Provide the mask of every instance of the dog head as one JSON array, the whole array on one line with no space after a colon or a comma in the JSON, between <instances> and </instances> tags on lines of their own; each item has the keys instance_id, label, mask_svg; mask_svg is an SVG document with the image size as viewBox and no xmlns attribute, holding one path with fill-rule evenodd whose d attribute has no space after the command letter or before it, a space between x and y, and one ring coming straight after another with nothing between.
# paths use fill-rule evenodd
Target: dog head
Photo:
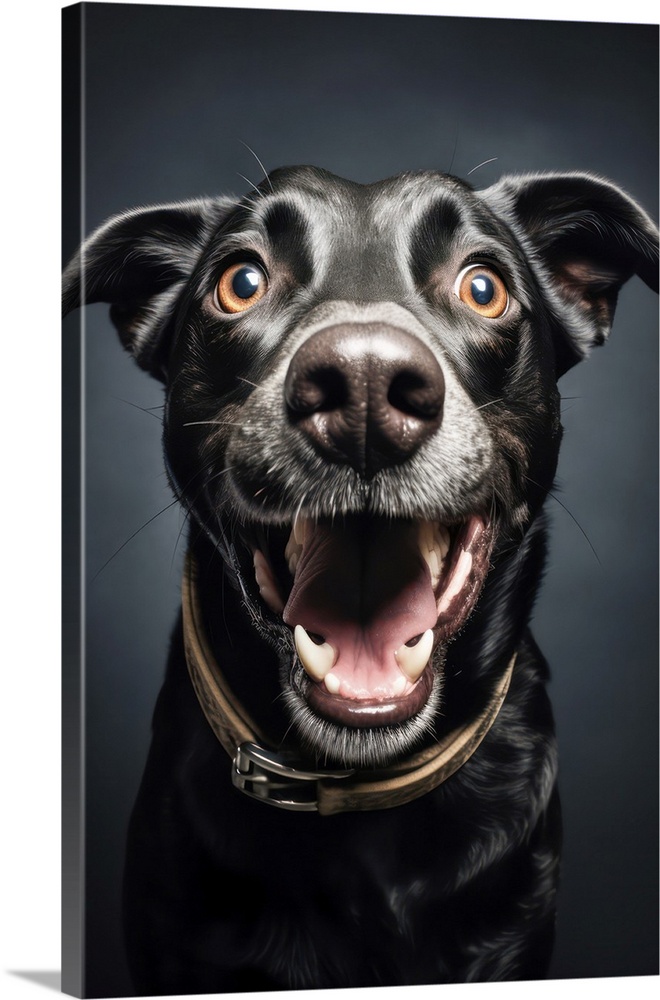
<instances>
[{"instance_id":1,"label":"dog head","mask_svg":"<svg viewBox=\"0 0 660 1000\"><path fill-rule=\"evenodd\" d=\"M224 556L256 626L281 654L281 684L293 719L310 750L350 765L381 763L410 748L432 724L439 705L445 649L471 616L492 565L524 537L553 481L561 435L557 378L609 334L619 287L635 273L657 290L657 233L652 222L628 196L608 182L585 174L512 176L481 192L448 175L424 171L361 186L309 167L275 170L253 194L237 202L222 198L139 210L116 217L92 235L65 273L65 311L95 300L108 302L122 341L139 364L166 384L164 431L166 461L174 492Z\"/></svg>"}]
</instances>

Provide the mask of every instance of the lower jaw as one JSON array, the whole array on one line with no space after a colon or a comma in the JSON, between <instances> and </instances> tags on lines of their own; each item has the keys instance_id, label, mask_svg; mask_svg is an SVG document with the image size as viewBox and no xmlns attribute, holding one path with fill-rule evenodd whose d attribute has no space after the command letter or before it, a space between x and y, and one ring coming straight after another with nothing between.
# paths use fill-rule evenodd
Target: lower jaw
<instances>
[{"instance_id":1,"label":"lower jaw","mask_svg":"<svg viewBox=\"0 0 660 1000\"><path fill-rule=\"evenodd\" d=\"M369 699L353 700L339 697L328 692L322 684L310 681L305 685L304 696L311 709L332 721L341 725L357 728L370 728L394 725L404 721L419 713L428 701L434 684L434 673L430 663L407 697L388 700Z\"/></svg>"},{"instance_id":2,"label":"lower jaw","mask_svg":"<svg viewBox=\"0 0 660 1000\"><path fill-rule=\"evenodd\" d=\"M352 724L340 722L335 714L327 717L311 705L311 699L303 694L297 684L291 683L290 666L282 670L284 698L293 727L296 732L301 750L312 761L319 764L366 770L385 767L415 751L426 740L435 736L435 722L442 695L442 674L430 672L430 693L415 714L397 721L372 716L369 725L364 718L358 723L354 715ZM306 677L301 680L305 688ZM285 684L285 674L289 679Z\"/></svg>"}]
</instances>

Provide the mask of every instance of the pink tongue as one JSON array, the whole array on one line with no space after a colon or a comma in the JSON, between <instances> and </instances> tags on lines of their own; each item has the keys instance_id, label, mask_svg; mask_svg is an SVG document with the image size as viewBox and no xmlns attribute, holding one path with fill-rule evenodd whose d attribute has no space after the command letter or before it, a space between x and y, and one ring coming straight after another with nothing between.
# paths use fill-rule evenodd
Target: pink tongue
<instances>
[{"instance_id":1,"label":"pink tongue","mask_svg":"<svg viewBox=\"0 0 660 1000\"><path fill-rule=\"evenodd\" d=\"M307 527L305 546L297 566L294 584L283 614L284 620L292 629L299 623L309 632L318 634L336 650L337 658L332 672L341 681L341 695L361 699L384 699L400 692L401 673L394 655L395 651L412 638L435 626L437 613L429 569L418 548L418 526L413 523L354 519L340 527L325 523Z\"/></svg>"}]
</instances>

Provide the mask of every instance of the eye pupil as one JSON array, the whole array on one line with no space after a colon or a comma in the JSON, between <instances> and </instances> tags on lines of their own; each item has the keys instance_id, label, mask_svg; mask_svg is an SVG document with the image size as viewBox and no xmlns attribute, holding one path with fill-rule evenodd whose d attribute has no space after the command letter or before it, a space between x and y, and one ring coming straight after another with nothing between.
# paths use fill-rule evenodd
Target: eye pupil
<instances>
[{"instance_id":1,"label":"eye pupil","mask_svg":"<svg viewBox=\"0 0 660 1000\"><path fill-rule=\"evenodd\" d=\"M249 299L258 291L260 282L260 274L254 267L248 266L243 266L234 276L232 282L232 290L236 296L242 299Z\"/></svg>"},{"instance_id":2,"label":"eye pupil","mask_svg":"<svg viewBox=\"0 0 660 1000\"><path fill-rule=\"evenodd\" d=\"M492 300L495 294L495 287L493 281L485 275L478 275L471 280L471 293L474 301L480 305L488 305Z\"/></svg>"}]
</instances>

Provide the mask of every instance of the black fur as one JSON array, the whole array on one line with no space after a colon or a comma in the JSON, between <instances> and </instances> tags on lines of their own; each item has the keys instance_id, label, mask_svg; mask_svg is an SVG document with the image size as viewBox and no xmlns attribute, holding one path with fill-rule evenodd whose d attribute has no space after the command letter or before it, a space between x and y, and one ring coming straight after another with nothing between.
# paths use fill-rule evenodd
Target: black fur
<instances>
[{"instance_id":1,"label":"black fur","mask_svg":"<svg viewBox=\"0 0 660 1000\"><path fill-rule=\"evenodd\" d=\"M547 968L552 945L559 839L555 738L545 686L548 669L527 628L545 559L542 505L553 480L561 435L557 378L608 335L619 287L635 273L657 289L657 230L641 209L614 185L587 174L510 176L482 193L445 174L407 174L364 187L308 167L280 169L242 202L219 199L135 211L112 220L91 237L65 274L65 309L106 300L125 346L141 366L166 383L165 452L172 487L191 517L190 544L198 560L205 617L215 653L239 698L276 745L284 738L311 761L379 766L452 728L479 707L515 650L518 655L510 691L494 726L473 757L439 789L394 810L324 816L283 812L244 797L230 785L230 762L205 721L188 678L178 625L155 715L151 753L131 824L126 870L125 914L130 961L137 991L158 994L539 978ZM462 629L435 652L434 696L416 718L371 730L343 727L308 708L289 628L259 598L244 537L256 533L279 553L297 512L313 518L422 518L449 524L479 512L496 526L492 565L476 607ZM371 474L348 460L333 460L303 431L283 391L292 356L318 331L354 321L403 330L432 349L448 386L442 425L422 444ZM500 318L484 319L453 294L456 275L472 261L494 268L509 288L510 306ZM260 263L268 275L269 291L256 305L235 316L220 311L213 290L227 265L244 260Z\"/></svg>"}]
</instances>

